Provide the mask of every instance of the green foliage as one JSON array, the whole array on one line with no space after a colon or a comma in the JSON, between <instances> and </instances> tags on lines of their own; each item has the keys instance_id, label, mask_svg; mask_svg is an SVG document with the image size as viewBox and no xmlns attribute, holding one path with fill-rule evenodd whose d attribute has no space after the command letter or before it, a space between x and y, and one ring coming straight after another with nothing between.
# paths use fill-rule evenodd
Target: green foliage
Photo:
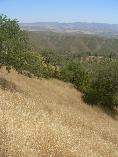
<instances>
[{"instance_id":1,"label":"green foliage","mask_svg":"<svg viewBox=\"0 0 118 157\"><path fill-rule=\"evenodd\" d=\"M94 65L94 69L93 67L90 77L89 75L89 83L86 90L84 94L84 99L90 104L100 104L104 106L106 106L110 108L117 107L118 105L118 61L113 61L109 62L104 62L99 65Z\"/></svg>"},{"instance_id":2,"label":"green foliage","mask_svg":"<svg viewBox=\"0 0 118 157\"><path fill-rule=\"evenodd\" d=\"M34 77L41 78L49 78L56 77L56 71L55 66L50 65L52 64L47 64L45 63L45 59L40 55L37 53L33 53L29 52L31 53L26 53L22 56L22 60L25 62L19 62L16 66L16 70L20 73L27 75L29 77L36 76Z\"/></svg>"},{"instance_id":3,"label":"green foliage","mask_svg":"<svg viewBox=\"0 0 118 157\"><path fill-rule=\"evenodd\" d=\"M73 60L75 61L70 61L65 64L60 70L60 78L65 81L68 82L72 83L76 88L82 91L84 90L85 86L85 85L87 82L87 73L84 68L80 62Z\"/></svg>"},{"instance_id":4,"label":"green foliage","mask_svg":"<svg viewBox=\"0 0 118 157\"><path fill-rule=\"evenodd\" d=\"M50 64L54 66L60 65L61 60L61 56L59 56L56 52L51 49L44 49L40 51L40 53L43 57L45 61L46 64Z\"/></svg>"},{"instance_id":5,"label":"green foliage","mask_svg":"<svg viewBox=\"0 0 118 157\"><path fill-rule=\"evenodd\" d=\"M17 21L15 20L8 19L6 16L2 15L0 17L0 64L1 66L5 66L8 68L5 68L9 71L11 68L12 67L16 69L17 69L19 64L22 65L23 61L24 63L23 57L24 53L28 51L29 47L29 44L27 36L25 32L21 30L19 26Z\"/></svg>"},{"instance_id":6,"label":"green foliage","mask_svg":"<svg viewBox=\"0 0 118 157\"><path fill-rule=\"evenodd\" d=\"M45 59L40 55L36 53L32 53L31 50L30 44L27 33L23 31L22 31L19 26L17 21L16 20L12 20L3 15L1 15L0 18L0 67L5 66L7 71L10 72L11 68L14 68L19 73L25 74L26 75L30 77L33 75L39 78L39 77L43 77L47 78L54 77L56 70L51 66L56 64L55 63L55 59L53 59L52 52L50 56L49 54L51 53L44 53L48 56L43 55L45 56ZM52 65L50 65L51 62Z\"/></svg>"}]
</instances>

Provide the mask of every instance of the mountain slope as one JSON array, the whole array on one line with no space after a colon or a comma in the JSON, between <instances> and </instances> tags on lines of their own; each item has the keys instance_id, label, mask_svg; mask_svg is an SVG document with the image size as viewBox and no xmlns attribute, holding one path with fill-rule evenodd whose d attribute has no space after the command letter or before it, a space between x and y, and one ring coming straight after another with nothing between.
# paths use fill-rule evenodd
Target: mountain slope
<instances>
[{"instance_id":1,"label":"mountain slope","mask_svg":"<svg viewBox=\"0 0 118 157\"><path fill-rule=\"evenodd\" d=\"M41 48L49 48L54 50L58 53L60 54L60 53L65 55L66 53L69 54L78 54L83 55L88 53L88 52L92 54L93 55L97 54L99 55L103 55L107 56L112 54L113 55L117 56L118 54L118 39L111 39L103 38L95 36L83 35L78 35L66 34L50 32L29 32L30 41L36 49L40 51Z\"/></svg>"},{"instance_id":2,"label":"mountain slope","mask_svg":"<svg viewBox=\"0 0 118 157\"><path fill-rule=\"evenodd\" d=\"M3 69L0 72L0 84L2 88L0 88L0 156L3 157L101 157L118 157L118 150L117 152L118 145L118 125L117 120L112 119L111 117L104 113L100 109L93 107L93 108L83 103L81 99L81 93L77 91L70 85L57 80L49 80L41 79L43 80L31 79L21 75L17 75L13 70L11 74L5 73ZM4 87L8 90L3 90Z\"/></svg>"}]
</instances>

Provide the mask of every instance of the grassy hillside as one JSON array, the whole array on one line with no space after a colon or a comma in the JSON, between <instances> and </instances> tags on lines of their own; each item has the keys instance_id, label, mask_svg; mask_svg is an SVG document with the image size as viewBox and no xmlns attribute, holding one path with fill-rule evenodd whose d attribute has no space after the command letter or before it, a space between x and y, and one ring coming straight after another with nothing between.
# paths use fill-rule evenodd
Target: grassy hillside
<instances>
[{"instance_id":1,"label":"grassy hillside","mask_svg":"<svg viewBox=\"0 0 118 157\"><path fill-rule=\"evenodd\" d=\"M21 75L17 75L13 70L9 75L3 69L0 72L0 135L0 156L3 157L101 157L118 157L118 150L117 152L118 145L118 121L105 113L100 109L86 105L81 99L81 93L76 90L70 85L57 80L43 80L31 79Z\"/></svg>"},{"instance_id":2,"label":"grassy hillside","mask_svg":"<svg viewBox=\"0 0 118 157\"><path fill-rule=\"evenodd\" d=\"M76 35L60 33L46 32L29 32L30 38L30 40L36 49L39 50L42 48L49 48L55 50L57 53L62 54L72 54L89 55L95 55L95 54L99 55L103 55L108 56L111 54L116 56L117 54L118 56L118 39L111 39L88 35Z\"/></svg>"}]
</instances>

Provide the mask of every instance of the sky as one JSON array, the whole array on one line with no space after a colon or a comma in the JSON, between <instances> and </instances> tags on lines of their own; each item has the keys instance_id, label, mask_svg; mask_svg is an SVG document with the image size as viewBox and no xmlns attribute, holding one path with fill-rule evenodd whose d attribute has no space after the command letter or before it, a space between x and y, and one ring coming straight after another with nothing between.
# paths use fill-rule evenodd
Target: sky
<instances>
[{"instance_id":1,"label":"sky","mask_svg":"<svg viewBox=\"0 0 118 157\"><path fill-rule=\"evenodd\" d=\"M31 22L84 22L101 23L105 23L118 24L118 0L0 0L0 14L4 14L11 18L16 18L20 22L26 22L24 23Z\"/></svg>"}]
</instances>

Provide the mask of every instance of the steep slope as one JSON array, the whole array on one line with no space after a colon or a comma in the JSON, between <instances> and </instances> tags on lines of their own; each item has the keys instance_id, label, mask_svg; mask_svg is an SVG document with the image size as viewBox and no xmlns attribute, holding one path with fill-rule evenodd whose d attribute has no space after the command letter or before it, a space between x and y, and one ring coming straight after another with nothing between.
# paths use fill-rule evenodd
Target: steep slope
<instances>
[{"instance_id":1,"label":"steep slope","mask_svg":"<svg viewBox=\"0 0 118 157\"><path fill-rule=\"evenodd\" d=\"M0 72L0 86L1 84L0 93L0 157L118 157L118 122L97 108L91 107L83 103L81 99L81 93L77 91L70 85L57 80L43 80L31 79L21 75L17 75L14 71L10 74L5 73L3 69Z\"/></svg>"}]
</instances>

